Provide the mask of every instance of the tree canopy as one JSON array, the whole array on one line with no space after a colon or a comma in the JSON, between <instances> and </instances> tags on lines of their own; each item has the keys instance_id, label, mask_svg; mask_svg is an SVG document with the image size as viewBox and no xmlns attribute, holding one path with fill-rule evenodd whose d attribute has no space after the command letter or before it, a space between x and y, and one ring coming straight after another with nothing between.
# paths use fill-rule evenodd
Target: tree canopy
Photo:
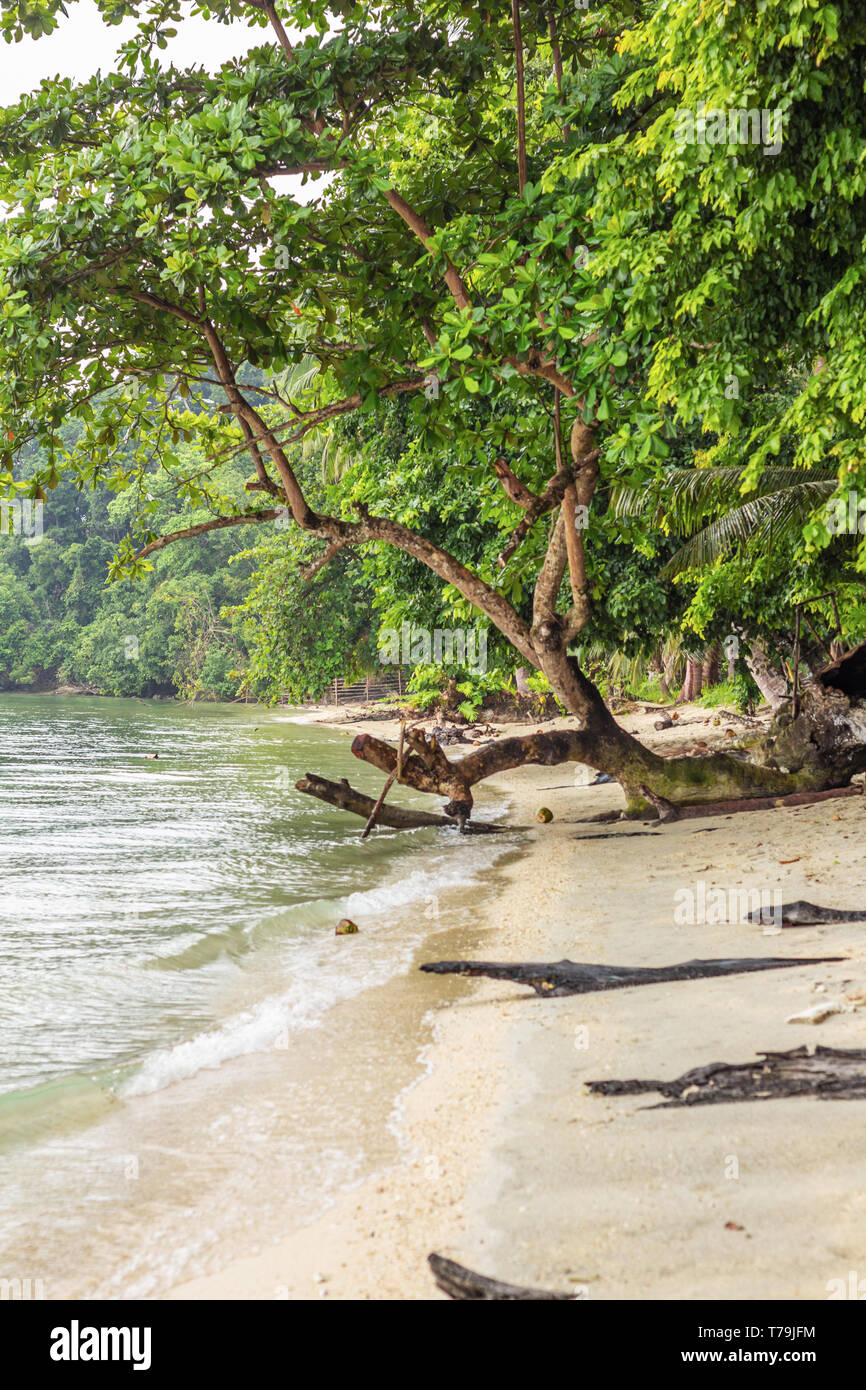
<instances>
[{"instance_id":1,"label":"tree canopy","mask_svg":"<svg viewBox=\"0 0 866 1390\"><path fill-rule=\"evenodd\" d=\"M507 638L518 661L539 668L595 741L590 756L616 765L631 793L662 772L613 724L576 657L589 623L604 625L612 568L594 537L615 489L664 488L691 430L712 447L701 466L735 462L746 499L781 454L794 470L820 470L840 498L866 491L862 450L866 114L862 105L866 16L856 4L656 0L601 4L374 4L99 0L106 24L134 16L138 34L121 46L117 70L78 85L55 79L0 115L0 408L8 439L1 485L45 499L63 475L82 488L104 483L136 500L112 573L132 577L174 537L158 533L159 500L146 479L211 515L181 536L287 516L320 546L312 571L350 547L370 556L386 545L425 567ZM387 451L366 450L367 481L321 503L310 498L299 475L302 442L348 416L379 426L404 399L418 456L448 457L450 496L471 493L478 522L504 532L500 545L468 532L443 539L428 509L393 505ZM165 44L188 14L261 25L262 45L213 73L163 64ZM826 488L794 538L808 588L814 553L838 545L857 571L866 557L861 532L839 537L826 524ZM60 0L2 4L4 37L24 40L68 22ZM243 456L253 468L243 501L220 490L220 467ZM45 465L26 481L15 475L15 451L24 443L40 448ZM648 549L637 522L620 537L638 558ZM293 389L299 363L317 363L312 388ZM80 426L72 448L62 434L67 420Z\"/></svg>"}]
</instances>

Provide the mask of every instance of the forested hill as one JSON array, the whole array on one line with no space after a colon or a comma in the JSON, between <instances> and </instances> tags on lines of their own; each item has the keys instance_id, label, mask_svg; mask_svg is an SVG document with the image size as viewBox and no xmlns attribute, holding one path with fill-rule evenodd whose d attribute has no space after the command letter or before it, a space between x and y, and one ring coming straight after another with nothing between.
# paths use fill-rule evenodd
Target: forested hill
<instances>
[{"instance_id":1,"label":"forested hill","mask_svg":"<svg viewBox=\"0 0 866 1390\"><path fill-rule=\"evenodd\" d=\"M128 527L124 493L117 497L106 488L79 493L71 481L63 480L44 502L42 538L5 534L0 541L0 689L46 690L70 684L107 695L148 696L159 694L229 698L235 695L248 656L238 621L221 615L221 608L237 603L246 593L252 564L247 559L230 566L228 558L242 551L245 539L237 530L215 534L204 546L171 546L155 558L153 572L140 579L107 583L108 565Z\"/></svg>"}]
</instances>

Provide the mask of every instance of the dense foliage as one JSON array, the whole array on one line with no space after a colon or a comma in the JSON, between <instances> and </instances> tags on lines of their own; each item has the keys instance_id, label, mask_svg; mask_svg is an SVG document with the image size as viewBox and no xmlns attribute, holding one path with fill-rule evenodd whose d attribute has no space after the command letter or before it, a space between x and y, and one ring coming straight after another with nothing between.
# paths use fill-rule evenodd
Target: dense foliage
<instances>
[{"instance_id":1,"label":"dense foliage","mask_svg":"<svg viewBox=\"0 0 866 1390\"><path fill-rule=\"evenodd\" d=\"M142 659L150 682L224 691L241 649L250 651L249 688L300 692L370 664L380 626L482 623L504 681L520 662L544 669L577 713L590 694L550 646L647 654L675 630L696 642L752 630L789 642L791 603L835 586L847 638L863 635L863 462L866 131L863 96L866 14L855 2L689 0L516 6L467 4L430 0L394 5L248 0L98 0L107 23L134 15L139 33L122 46L116 71L80 84L52 80L0 116L0 411L7 434L0 487L38 501L93 487L116 533L87 534L61 566L54 541L29 549L34 587L21 589L24 549L13 546L2 560L9 612L36 643L60 643L63 622L86 622L67 671L98 667L109 687L123 689L129 663L112 665L127 605L145 604L147 626L163 634ZM262 45L214 74L162 65L163 47L187 13L262 25ZM18 0L0 5L7 40L36 37L65 21L61 0ZM780 526L760 529L771 468L821 482L782 501ZM318 488L301 448L337 436L346 464ZM93 607L89 586L110 539L118 595ZM585 484L587 524L566 558L555 518L572 512ZM54 562L63 603L48 631L34 619ZM185 563L160 538L187 529L206 538ZM226 572L223 561L277 514L281 525ZM827 521L832 501L854 507L855 527L843 539ZM684 509L682 474L718 474ZM10 670L46 669L37 647L10 653ZM575 481L543 501L573 456ZM682 554L682 543L709 521L716 530ZM653 501L645 508L614 505L629 492ZM312 201L301 183L332 174ZM147 577L132 601L129 580Z\"/></svg>"}]
</instances>

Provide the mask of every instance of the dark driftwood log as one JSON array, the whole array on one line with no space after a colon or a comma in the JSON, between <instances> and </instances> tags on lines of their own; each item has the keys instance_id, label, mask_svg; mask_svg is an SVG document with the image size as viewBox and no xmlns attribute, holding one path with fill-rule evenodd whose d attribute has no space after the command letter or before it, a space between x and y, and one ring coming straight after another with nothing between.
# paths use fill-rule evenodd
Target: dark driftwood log
<instances>
[{"instance_id":1,"label":"dark driftwood log","mask_svg":"<svg viewBox=\"0 0 866 1390\"><path fill-rule=\"evenodd\" d=\"M480 1275L440 1255L434 1253L428 1256L428 1262L438 1287L453 1300L491 1301L496 1300L521 1301L577 1301L580 1296L574 1293L549 1292L509 1284Z\"/></svg>"},{"instance_id":2,"label":"dark driftwood log","mask_svg":"<svg viewBox=\"0 0 866 1390\"><path fill-rule=\"evenodd\" d=\"M662 1108L759 1100L808 1095L824 1099L845 1099L866 1098L866 1049L835 1049L818 1046L813 1055L803 1046L788 1052L760 1052L760 1061L736 1065L714 1063L691 1070L671 1081L647 1080L608 1080L586 1083L593 1093L605 1095L631 1095L655 1092L667 1097L666 1101L650 1108Z\"/></svg>"},{"instance_id":3,"label":"dark driftwood log","mask_svg":"<svg viewBox=\"0 0 866 1390\"><path fill-rule=\"evenodd\" d=\"M352 788L345 779L336 783L312 773L308 773L295 784L296 790L312 795L337 807L369 820L376 805L374 799ZM383 804L378 813L375 823L394 829L406 829L433 826L444 826L473 834L498 833L503 827L483 822L470 822L461 827L456 820L444 815L407 809Z\"/></svg>"},{"instance_id":4,"label":"dark driftwood log","mask_svg":"<svg viewBox=\"0 0 866 1390\"><path fill-rule=\"evenodd\" d=\"M792 903L784 904L780 908L770 907L753 911L748 914L748 920L757 923L773 922L784 927L792 927L832 923L862 921L866 920L866 909L861 911L826 908L809 903L802 899Z\"/></svg>"},{"instance_id":5,"label":"dark driftwood log","mask_svg":"<svg viewBox=\"0 0 866 1390\"><path fill-rule=\"evenodd\" d=\"M845 957L805 958L765 958L694 960L666 967L625 967L574 963L565 959L554 963L522 964L457 961L422 964L420 970L431 973L447 973L503 979L530 986L542 997L555 997L667 982L707 978L790 967L837 962Z\"/></svg>"},{"instance_id":6,"label":"dark driftwood log","mask_svg":"<svg viewBox=\"0 0 866 1390\"><path fill-rule=\"evenodd\" d=\"M576 835L572 838L576 840L591 842L596 840L631 838L641 836L650 836L656 838L662 833L658 830L649 830L625 831L615 832L605 832L597 834L585 835Z\"/></svg>"}]
</instances>

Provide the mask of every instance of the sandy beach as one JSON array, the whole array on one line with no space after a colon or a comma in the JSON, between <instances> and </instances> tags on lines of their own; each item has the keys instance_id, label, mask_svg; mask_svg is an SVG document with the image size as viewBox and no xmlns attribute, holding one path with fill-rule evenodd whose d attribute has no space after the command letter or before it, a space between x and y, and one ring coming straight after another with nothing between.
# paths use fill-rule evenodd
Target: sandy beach
<instances>
[{"instance_id":1,"label":"sandy beach","mask_svg":"<svg viewBox=\"0 0 866 1390\"><path fill-rule=\"evenodd\" d=\"M176 1286L168 1296L181 1299L439 1299L426 1259L435 1250L489 1276L593 1299L821 1299L862 1262L866 1219L861 1173L866 1102L801 1099L664 1109L657 1095L600 1097L585 1090L589 1079L671 1078L707 1062L750 1062L758 1053L802 1046L866 1047L866 1010L857 1008L856 992L866 985L866 922L780 930L742 920L701 920L701 906L712 888L733 896L744 889L856 910L866 899L862 798L675 822L587 824L586 817L623 805L619 786L574 787L574 766L525 769L491 779L490 788L511 798L510 823L523 828L520 851L495 866L488 890L467 900L460 927L431 933L408 974L390 983L381 1036L383 1050L403 1017L422 1018L411 1081L382 1104L381 1122L398 1141L389 1162L341 1194L324 1215L273 1246L236 1260L217 1274ZM660 966L702 957L842 957L837 963L548 999L512 983L421 974L415 967L426 960L462 958L464 950L476 959ZM622 716L624 726L664 749L721 741L732 722L699 707L683 707L678 727L654 735L652 712ZM818 1024L785 1020L828 999L844 1009ZM397 726L363 723L363 729L392 737ZM534 822L541 805L554 812L550 825ZM336 719L333 725L353 733L351 720ZM699 905L692 921L684 905Z\"/></svg>"}]
</instances>

